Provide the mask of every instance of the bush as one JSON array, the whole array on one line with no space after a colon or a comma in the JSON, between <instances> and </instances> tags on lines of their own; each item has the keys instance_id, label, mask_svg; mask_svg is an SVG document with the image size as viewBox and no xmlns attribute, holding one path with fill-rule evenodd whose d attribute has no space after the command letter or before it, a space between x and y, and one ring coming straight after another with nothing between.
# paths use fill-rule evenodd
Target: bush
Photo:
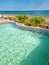
<instances>
[{"instance_id":1,"label":"bush","mask_svg":"<svg viewBox=\"0 0 49 65\"><path fill-rule=\"evenodd\" d=\"M17 17L19 21L19 22L24 23L28 17L26 15L20 14L21 15L17 15Z\"/></svg>"},{"instance_id":2,"label":"bush","mask_svg":"<svg viewBox=\"0 0 49 65\"><path fill-rule=\"evenodd\" d=\"M29 17L23 14L18 15L16 16L18 20L18 22L22 23L28 26L37 26L43 22L45 21L43 17L39 16L33 17Z\"/></svg>"},{"instance_id":3,"label":"bush","mask_svg":"<svg viewBox=\"0 0 49 65\"><path fill-rule=\"evenodd\" d=\"M40 17L32 17L30 20L31 24L34 26L36 26L43 22L44 22L44 18Z\"/></svg>"}]
</instances>

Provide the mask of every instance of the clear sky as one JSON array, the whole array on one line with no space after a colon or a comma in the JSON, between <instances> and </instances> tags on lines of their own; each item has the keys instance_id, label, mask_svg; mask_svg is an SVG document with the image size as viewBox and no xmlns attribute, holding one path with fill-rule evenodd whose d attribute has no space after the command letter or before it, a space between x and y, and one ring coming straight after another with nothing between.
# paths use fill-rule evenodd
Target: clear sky
<instances>
[{"instance_id":1,"label":"clear sky","mask_svg":"<svg viewBox=\"0 0 49 65\"><path fill-rule=\"evenodd\" d=\"M0 0L0 10L44 10L42 9L47 10L48 9L49 11L49 0Z\"/></svg>"}]
</instances>

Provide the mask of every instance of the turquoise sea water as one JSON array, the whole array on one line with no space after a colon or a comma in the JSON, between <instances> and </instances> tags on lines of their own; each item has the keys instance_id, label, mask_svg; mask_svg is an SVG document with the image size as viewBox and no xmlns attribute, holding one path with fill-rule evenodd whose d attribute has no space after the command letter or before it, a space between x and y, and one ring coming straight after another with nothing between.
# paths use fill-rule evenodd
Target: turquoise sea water
<instances>
[{"instance_id":1,"label":"turquoise sea water","mask_svg":"<svg viewBox=\"0 0 49 65\"><path fill-rule=\"evenodd\" d=\"M49 33L49 32L45 31L44 34L42 30L32 29L25 28L17 26L16 25L15 23L8 23L6 24L1 24L0 27L0 65L46 65L48 63L49 59L49 35L46 34Z\"/></svg>"}]
</instances>

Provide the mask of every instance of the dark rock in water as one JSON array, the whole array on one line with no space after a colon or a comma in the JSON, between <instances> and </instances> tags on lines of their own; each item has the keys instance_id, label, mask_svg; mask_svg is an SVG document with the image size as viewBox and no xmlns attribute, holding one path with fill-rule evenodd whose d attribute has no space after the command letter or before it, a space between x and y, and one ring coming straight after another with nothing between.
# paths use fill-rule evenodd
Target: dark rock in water
<instances>
[{"instance_id":1,"label":"dark rock in water","mask_svg":"<svg viewBox=\"0 0 49 65\"><path fill-rule=\"evenodd\" d=\"M49 65L49 61L48 64L46 65Z\"/></svg>"}]
</instances>

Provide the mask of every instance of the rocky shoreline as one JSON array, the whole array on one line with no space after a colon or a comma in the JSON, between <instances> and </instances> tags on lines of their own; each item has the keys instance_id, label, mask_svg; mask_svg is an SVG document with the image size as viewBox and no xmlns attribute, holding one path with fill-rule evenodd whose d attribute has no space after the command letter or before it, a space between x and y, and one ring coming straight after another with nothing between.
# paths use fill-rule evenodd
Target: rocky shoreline
<instances>
[{"instance_id":1,"label":"rocky shoreline","mask_svg":"<svg viewBox=\"0 0 49 65\"><path fill-rule=\"evenodd\" d=\"M45 27L48 27L48 28L42 28L39 26L36 27L32 26L27 26L22 23L20 23L16 21L16 22L13 20L10 19L10 17L13 18L16 16L14 15L9 15L5 14L7 15L3 14L5 15L0 15L0 18L4 18L4 20L2 21L0 21L0 24L2 24L10 22L14 22L16 23L17 24L16 25L29 28L33 28L44 29L49 29L49 24L49 18L45 18L45 23L43 23L47 26ZM43 25L44 24L42 24L42 25Z\"/></svg>"},{"instance_id":2,"label":"rocky shoreline","mask_svg":"<svg viewBox=\"0 0 49 65\"><path fill-rule=\"evenodd\" d=\"M27 26L21 23L16 22L16 25L19 26L23 27L28 28L40 29L45 30L49 30L49 29L45 28L37 27L31 26Z\"/></svg>"}]
</instances>

